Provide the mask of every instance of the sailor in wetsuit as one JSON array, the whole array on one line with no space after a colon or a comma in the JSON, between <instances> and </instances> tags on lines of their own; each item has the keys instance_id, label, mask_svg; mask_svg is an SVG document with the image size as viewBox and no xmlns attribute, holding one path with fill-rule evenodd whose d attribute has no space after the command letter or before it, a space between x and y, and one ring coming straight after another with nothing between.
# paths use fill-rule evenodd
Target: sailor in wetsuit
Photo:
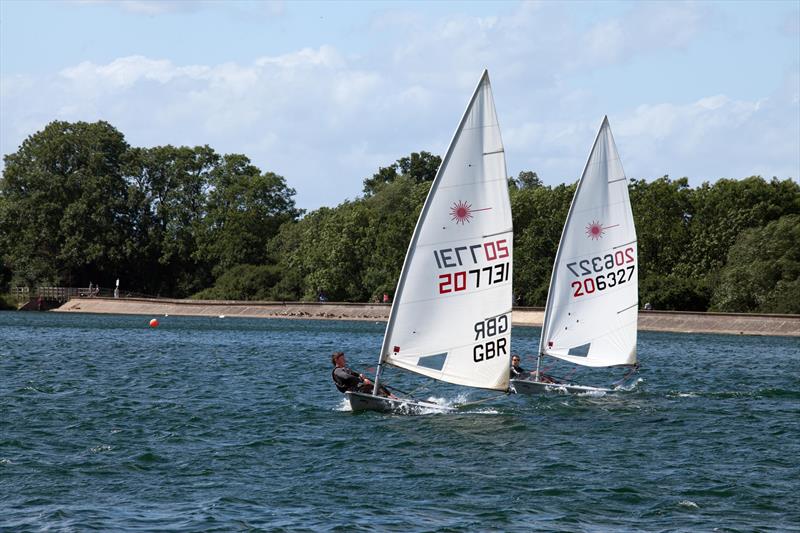
<instances>
[{"instance_id":1,"label":"sailor in wetsuit","mask_svg":"<svg viewBox=\"0 0 800 533\"><path fill-rule=\"evenodd\" d=\"M343 393L350 391L371 394L373 394L374 383L363 375L356 372L346 366L345 356L343 352L335 352L332 356L332 361L334 365L332 376L334 382L338 390ZM379 387L378 395L392 398L396 398L383 387Z\"/></svg>"},{"instance_id":2,"label":"sailor in wetsuit","mask_svg":"<svg viewBox=\"0 0 800 533\"><path fill-rule=\"evenodd\" d=\"M346 366L345 356L343 352L335 352L332 356L332 360L334 367L332 374L333 381L340 392L356 391L371 394L373 389L373 383L363 375L356 372Z\"/></svg>"},{"instance_id":3,"label":"sailor in wetsuit","mask_svg":"<svg viewBox=\"0 0 800 533\"><path fill-rule=\"evenodd\" d=\"M520 357L513 353L511 361L510 373L509 378L512 379L526 379L530 377L530 373L523 369L520 365Z\"/></svg>"},{"instance_id":4,"label":"sailor in wetsuit","mask_svg":"<svg viewBox=\"0 0 800 533\"><path fill-rule=\"evenodd\" d=\"M518 379L520 380L525 379L542 382L543 383L559 383L556 379L542 372L532 371L527 371L520 366L520 358L517 354L512 354L510 373L510 379Z\"/></svg>"}]
</instances>

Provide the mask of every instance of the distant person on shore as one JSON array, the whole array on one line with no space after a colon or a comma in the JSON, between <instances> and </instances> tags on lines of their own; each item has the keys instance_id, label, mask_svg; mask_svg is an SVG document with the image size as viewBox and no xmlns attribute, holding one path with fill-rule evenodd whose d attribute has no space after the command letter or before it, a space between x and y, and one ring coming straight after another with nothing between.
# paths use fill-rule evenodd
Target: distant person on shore
<instances>
[{"instance_id":1,"label":"distant person on shore","mask_svg":"<svg viewBox=\"0 0 800 533\"><path fill-rule=\"evenodd\" d=\"M388 294L389 293L384 293L382 299L383 303L390 303L390 298Z\"/></svg>"},{"instance_id":2,"label":"distant person on shore","mask_svg":"<svg viewBox=\"0 0 800 533\"><path fill-rule=\"evenodd\" d=\"M343 393L348 392L359 392L367 394L372 394L374 386L373 382L367 378L362 374L356 372L346 366L345 354L342 352L336 352L332 354L332 362L334 366L332 373L332 378L338 390ZM377 394L385 397L396 398L381 386Z\"/></svg>"}]
</instances>

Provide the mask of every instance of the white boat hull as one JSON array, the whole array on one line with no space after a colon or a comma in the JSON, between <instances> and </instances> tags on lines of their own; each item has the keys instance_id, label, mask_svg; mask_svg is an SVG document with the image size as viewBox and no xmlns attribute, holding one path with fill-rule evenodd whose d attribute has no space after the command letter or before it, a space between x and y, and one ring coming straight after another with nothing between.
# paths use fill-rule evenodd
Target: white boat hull
<instances>
[{"instance_id":1,"label":"white boat hull","mask_svg":"<svg viewBox=\"0 0 800 533\"><path fill-rule=\"evenodd\" d=\"M438 412L448 412L455 411L454 408L435 403L409 400L403 399L395 399L357 392L346 392L345 395L349 402L353 412L366 411L374 411L387 413L408 414L418 414Z\"/></svg>"},{"instance_id":2,"label":"white boat hull","mask_svg":"<svg viewBox=\"0 0 800 533\"><path fill-rule=\"evenodd\" d=\"M533 395L550 393L571 394L594 394L601 393L606 394L616 392L612 389L568 384L536 382L538 381L512 379L509 383L510 389L514 391L516 394Z\"/></svg>"}]
</instances>

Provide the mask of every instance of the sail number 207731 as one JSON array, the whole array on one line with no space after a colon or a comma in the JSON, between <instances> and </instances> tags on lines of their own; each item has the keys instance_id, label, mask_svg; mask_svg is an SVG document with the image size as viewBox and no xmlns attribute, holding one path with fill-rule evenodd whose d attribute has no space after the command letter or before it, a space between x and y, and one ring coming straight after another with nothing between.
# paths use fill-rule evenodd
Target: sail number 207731
<instances>
[{"instance_id":1,"label":"sail number 207731","mask_svg":"<svg viewBox=\"0 0 800 533\"><path fill-rule=\"evenodd\" d=\"M461 266L467 268L458 271L443 273L438 276L438 294L445 294L464 291L470 288L478 288L505 282L509 280L510 274L510 261L501 260L511 258L506 239L477 244L436 250L433 251L438 269L442 269Z\"/></svg>"},{"instance_id":2,"label":"sail number 207731","mask_svg":"<svg viewBox=\"0 0 800 533\"><path fill-rule=\"evenodd\" d=\"M633 278L635 269L634 247L629 247L623 250L618 250L613 253L569 263L566 266L574 276L583 279L575 280L570 283L574 297L584 296L629 282Z\"/></svg>"}]
</instances>

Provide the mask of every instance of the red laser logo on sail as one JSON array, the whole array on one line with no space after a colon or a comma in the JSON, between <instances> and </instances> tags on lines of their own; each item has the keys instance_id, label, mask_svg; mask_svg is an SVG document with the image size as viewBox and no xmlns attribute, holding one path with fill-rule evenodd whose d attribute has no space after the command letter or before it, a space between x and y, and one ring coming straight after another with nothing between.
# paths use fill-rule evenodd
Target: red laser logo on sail
<instances>
[{"instance_id":1,"label":"red laser logo on sail","mask_svg":"<svg viewBox=\"0 0 800 533\"><path fill-rule=\"evenodd\" d=\"M603 226L601 222L597 221L593 221L587 225L585 230L587 237L593 240L599 240L605 234L606 230L615 227L619 226L618 224L610 226Z\"/></svg>"},{"instance_id":2,"label":"red laser logo on sail","mask_svg":"<svg viewBox=\"0 0 800 533\"><path fill-rule=\"evenodd\" d=\"M451 220L456 222L456 224L461 224L463 225L470 222L473 217L475 212L490 210L491 208L473 209L471 204L465 201L459 201L453 203L450 210Z\"/></svg>"}]
</instances>

